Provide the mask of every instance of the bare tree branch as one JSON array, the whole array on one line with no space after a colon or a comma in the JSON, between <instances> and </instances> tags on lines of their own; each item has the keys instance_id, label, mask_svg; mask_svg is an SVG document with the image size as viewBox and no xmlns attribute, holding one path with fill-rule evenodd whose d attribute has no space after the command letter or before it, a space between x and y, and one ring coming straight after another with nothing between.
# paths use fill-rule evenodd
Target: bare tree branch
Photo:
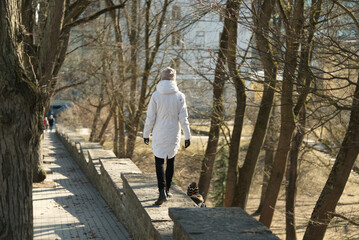
<instances>
[{"instance_id":1,"label":"bare tree branch","mask_svg":"<svg viewBox=\"0 0 359 240\"><path fill-rule=\"evenodd\" d=\"M332 1L336 4L346 12L354 22L356 26L356 27L359 31L359 23L357 19L351 11L341 3L336 0L334 0Z\"/></svg>"},{"instance_id":2,"label":"bare tree branch","mask_svg":"<svg viewBox=\"0 0 359 240\"><path fill-rule=\"evenodd\" d=\"M286 26L289 26L289 20L287 15L285 11L282 3L281 0L277 0L277 1L279 8L280 12L282 16Z\"/></svg>"},{"instance_id":3,"label":"bare tree branch","mask_svg":"<svg viewBox=\"0 0 359 240\"><path fill-rule=\"evenodd\" d=\"M87 82L89 79L88 79L75 83L61 87L57 88L54 92L55 95L59 92L69 88L81 85Z\"/></svg>"},{"instance_id":4,"label":"bare tree branch","mask_svg":"<svg viewBox=\"0 0 359 240\"><path fill-rule=\"evenodd\" d=\"M65 25L74 20L78 18L91 3L91 0L78 0L76 1L70 5L68 7L66 11L64 21L64 25Z\"/></svg>"},{"instance_id":5,"label":"bare tree branch","mask_svg":"<svg viewBox=\"0 0 359 240\"><path fill-rule=\"evenodd\" d=\"M200 72L197 68L193 67L192 64L191 64L179 54L178 55L185 64L190 67L193 71L204 79L209 83L212 85L213 85L212 81L204 74Z\"/></svg>"},{"instance_id":6,"label":"bare tree branch","mask_svg":"<svg viewBox=\"0 0 359 240\"><path fill-rule=\"evenodd\" d=\"M359 222L353 220L348 218L348 217L345 216L338 213L335 213L335 212L331 214L333 217L337 217L342 219L350 223L351 224L356 225L354 226L359 226Z\"/></svg>"},{"instance_id":7,"label":"bare tree branch","mask_svg":"<svg viewBox=\"0 0 359 240\"><path fill-rule=\"evenodd\" d=\"M125 0L123 3L109 7L108 7L97 12L92 15L91 15L87 17L82 18L70 23L65 25L63 29L63 31L70 28L74 27L87 22L94 20L103 14L113 10L118 9L124 8L125 4L128 0Z\"/></svg>"}]
</instances>

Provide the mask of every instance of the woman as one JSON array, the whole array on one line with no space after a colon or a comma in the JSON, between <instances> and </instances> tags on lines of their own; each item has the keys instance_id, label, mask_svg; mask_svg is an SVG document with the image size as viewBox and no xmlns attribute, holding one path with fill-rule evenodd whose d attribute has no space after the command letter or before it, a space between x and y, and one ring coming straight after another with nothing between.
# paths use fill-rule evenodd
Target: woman
<instances>
[{"instance_id":1,"label":"woman","mask_svg":"<svg viewBox=\"0 0 359 240\"><path fill-rule=\"evenodd\" d=\"M185 139L185 149L190 145L190 132L187 108L184 94L178 90L176 79L176 71L168 66L167 68L162 71L161 80L157 85L157 89L151 97L147 112L147 115L143 133L144 143L148 145L150 132L152 131L152 150L155 156L156 173L157 177L159 193L159 197L155 204L160 205L168 199L166 198L172 195L169 192L174 171L174 160L180 146L181 132L181 126L183 131ZM166 172L164 174L164 159L167 158Z\"/></svg>"}]
</instances>

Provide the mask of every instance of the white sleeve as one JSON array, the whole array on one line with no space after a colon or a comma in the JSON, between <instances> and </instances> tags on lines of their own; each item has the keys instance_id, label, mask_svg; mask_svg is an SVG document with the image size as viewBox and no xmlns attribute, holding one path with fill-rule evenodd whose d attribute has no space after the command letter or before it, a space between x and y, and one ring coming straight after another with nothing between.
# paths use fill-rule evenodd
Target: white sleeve
<instances>
[{"instance_id":1,"label":"white sleeve","mask_svg":"<svg viewBox=\"0 0 359 240\"><path fill-rule=\"evenodd\" d=\"M179 99L180 108L179 115L179 120L184 134L185 140L189 140L191 136L190 131L189 123L188 118L188 114L185 97L184 94L182 94Z\"/></svg>"},{"instance_id":2,"label":"white sleeve","mask_svg":"<svg viewBox=\"0 0 359 240\"><path fill-rule=\"evenodd\" d=\"M146 119L143 132L143 138L149 138L151 132L155 123L156 119L157 110L156 103L153 97L153 95L150 100L147 112Z\"/></svg>"}]
</instances>

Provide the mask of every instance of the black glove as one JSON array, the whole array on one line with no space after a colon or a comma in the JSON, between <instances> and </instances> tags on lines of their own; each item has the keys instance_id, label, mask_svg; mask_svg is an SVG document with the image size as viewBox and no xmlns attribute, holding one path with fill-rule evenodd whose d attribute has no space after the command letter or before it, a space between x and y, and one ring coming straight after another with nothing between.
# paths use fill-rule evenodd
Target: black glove
<instances>
[{"instance_id":1,"label":"black glove","mask_svg":"<svg viewBox=\"0 0 359 240\"><path fill-rule=\"evenodd\" d=\"M185 148L189 147L190 145L190 140L188 139L189 140L185 140Z\"/></svg>"},{"instance_id":2,"label":"black glove","mask_svg":"<svg viewBox=\"0 0 359 240\"><path fill-rule=\"evenodd\" d=\"M149 145L149 138L144 138L144 143L147 145Z\"/></svg>"}]
</instances>

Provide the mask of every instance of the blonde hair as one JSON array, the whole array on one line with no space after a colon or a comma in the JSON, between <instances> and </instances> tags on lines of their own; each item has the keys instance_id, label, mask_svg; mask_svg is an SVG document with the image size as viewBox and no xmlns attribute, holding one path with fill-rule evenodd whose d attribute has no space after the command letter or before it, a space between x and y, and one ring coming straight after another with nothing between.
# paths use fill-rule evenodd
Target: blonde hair
<instances>
[{"instance_id":1,"label":"blonde hair","mask_svg":"<svg viewBox=\"0 0 359 240\"><path fill-rule=\"evenodd\" d=\"M162 71L161 76L161 80L171 80L176 81L176 70L169 67L168 67L163 70Z\"/></svg>"}]
</instances>

